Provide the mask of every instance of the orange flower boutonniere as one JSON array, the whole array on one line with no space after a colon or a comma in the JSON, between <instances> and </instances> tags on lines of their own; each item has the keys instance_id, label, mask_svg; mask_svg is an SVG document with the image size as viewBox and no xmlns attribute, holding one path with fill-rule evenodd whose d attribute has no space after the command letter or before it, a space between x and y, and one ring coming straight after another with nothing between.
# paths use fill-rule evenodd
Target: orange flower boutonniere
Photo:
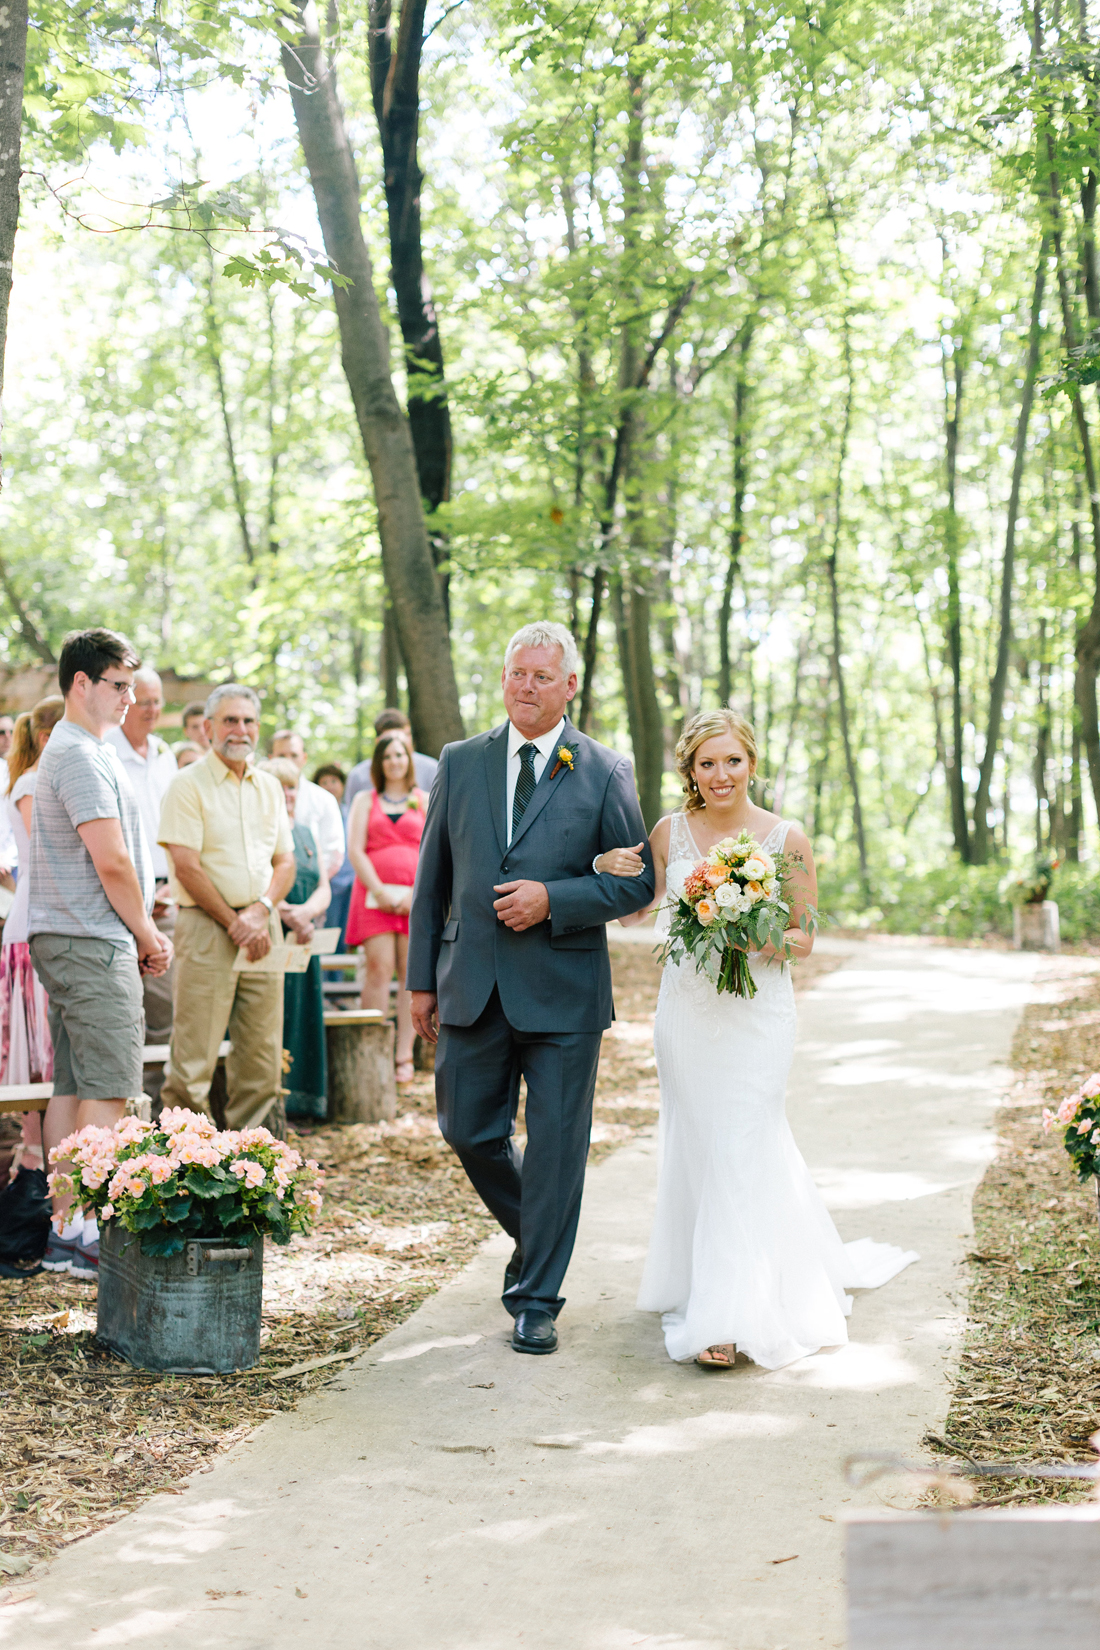
<instances>
[{"instance_id":1,"label":"orange flower boutonniere","mask_svg":"<svg viewBox=\"0 0 1100 1650\"><path fill-rule=\"evenodd\" d=\"M563 767L573 772L577 749L577 745L562 744L557 748L555 765L551 771L550 778L553 779Z\"/></svg>"}]
</instances>

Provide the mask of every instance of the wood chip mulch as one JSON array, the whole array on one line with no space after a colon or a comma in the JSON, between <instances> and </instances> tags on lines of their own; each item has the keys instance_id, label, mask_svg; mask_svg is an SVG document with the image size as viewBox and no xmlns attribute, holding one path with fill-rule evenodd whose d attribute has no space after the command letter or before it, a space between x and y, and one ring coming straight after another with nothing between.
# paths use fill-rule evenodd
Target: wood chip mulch
<instances>
[{"instance_id":1,"label":"wood chip mulch","mask_svg":"<svg viewBox=\"0 0 1100 1650\"><path fill-rule=\"evenodd\" d=\"M343 1364L329 1362L282 1379L282 1371L367 1346L409 1317L422 1300L462 1267L495 1227L436 1128L431 1073L420 1073L402 1093L395 1124L300 1127L292 1140L321 1162L327 1177L323 1215L313 1233L283 1249L266 1245L262 1355L253 1370L214 1378L162 1375L131 1368L95 1342L95 1287L50 1273L25 1281L0 1280L0 1583L126 1514L151 1494L178 1490L267 1418L296 1406L303 1394L339 1376ZM649 944L612 941L617 1020L603 1042L590 1158L594 1162L655 1125L659 1098L651 1034L660 972ZM801 989L838 962L820 957L798 967L795 984Z\"/></svg>"},{"instance_id":2,"label":"wood chip mulch","mask_svg":"<svg viewBox=\"0 0 1100 1650\"><path fill-rule=\"evenodd\" d=\"M1031 1004L1024 1012L1014 1045L1015 1082L998 1117L999 1149L974 1198L975 1240L970 1262L969 1326L944 1435L925 1440L936 1453L976 1460L1096 1463L1088 1439L1100 1429L1100 1252L1095 1185L1078 1183L1058 1133L1043 1135L1039 1122L1043 1105L1054 1105L1100 1065L1100 980L1077 978L1064 1001ZM1076 1480L978 1479L976 1506L1086 1501L1091 1486Z\"/></svg>"}]
</instances>

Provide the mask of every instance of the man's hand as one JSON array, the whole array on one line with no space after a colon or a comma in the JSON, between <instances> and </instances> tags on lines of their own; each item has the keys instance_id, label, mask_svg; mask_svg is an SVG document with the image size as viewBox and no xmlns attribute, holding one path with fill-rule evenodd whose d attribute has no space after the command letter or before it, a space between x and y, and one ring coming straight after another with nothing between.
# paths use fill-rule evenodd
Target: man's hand
<instances>
[{"instance_id":1,"label":"man's hand","mask_svg":"<svg viewBox=\"0 0 1100 1650\"><path fill-rule=\"evenodd\" d=\"M434 992L420 991L412 991L411 996L411 1016L414 1027L418 1035L427 1042L434 1044L438 1041L437 996Z\"/></svg>"},{"instance_id":2,"label":"man's hand","mask_svg":"<svg viewBox=\"0 0 1100 1650\"><path fill-rule=\"evenodd\" d=\"M499 920L514 931L523 931L548 919L550 915L549 897L545 884L527 879L494 886L494 892L502 896L493 902Z\"/></svg>"},{"instance_id":3,"label":"man's hand","mask_svg":"<svg viewBox=\"0 0 1100 1650\"><path fill-rule=\"evenodd\" d=\"M173 959L173 947L170 939L154 928L146 938L137 940L139 965L139 969L142 975L157 977L164 975L170 967Z\"/></svg>"},{"instance_id":4,"label":"man's hand","mask_svg":"<svg viewBox=\"0 0 1100 1650\"><path fill-rule=\"evenodd\" d=\"M257 901L238 912L235 921L229 926L227 933L232 942L245 950L248 960L256 961L267 955L271 948L269 928L269 914L265 906Z\"/></svg>"}]
</instances>

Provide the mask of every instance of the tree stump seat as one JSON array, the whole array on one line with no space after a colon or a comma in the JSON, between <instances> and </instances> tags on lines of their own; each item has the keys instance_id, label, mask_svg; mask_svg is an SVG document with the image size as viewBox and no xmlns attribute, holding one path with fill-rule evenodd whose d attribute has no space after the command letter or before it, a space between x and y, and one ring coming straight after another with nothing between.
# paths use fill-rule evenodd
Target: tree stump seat
<instances>
[{"instance_id":1,"label":"tree stump seat","mask_svg":"<svg viewBox=\"0 0 1100 1650\"><path fill-rule=\"evenodd\" d=\"M395 1027L379 1010L354 1009L346 1011L326 1010L324 1015L328 1063L328 1121L342 1123L370 1123L395 1119L397 1099L394 1066Z\"/></svg>"}]
</instances>

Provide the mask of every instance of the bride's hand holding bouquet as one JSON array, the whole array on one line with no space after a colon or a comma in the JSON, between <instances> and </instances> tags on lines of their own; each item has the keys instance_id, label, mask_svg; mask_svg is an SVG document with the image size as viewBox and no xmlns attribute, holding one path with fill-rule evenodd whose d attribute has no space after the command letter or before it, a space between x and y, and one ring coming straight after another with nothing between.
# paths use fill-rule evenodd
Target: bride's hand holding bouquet
<instances>
[{"instance_id":1,"label":"bride's hand holding bouquet","mask_svg":"<svg viewBox=\"0 0 1100 1650\"><path fill-rule=\"evenodd\" d=\"M768 960L789 961L795 953L795 943L788 935L792 905L797 897L792 887L802 857L788 853L768 854L747 829L723 839L687 871L669 866L667 889L671 908L670 927L660 958L678 963L689 956L719 991L750 998L757 993L748 962L749 952L761 954ZM798 928L811 937L817 929L817 911L800 898Z\"/></svg>"}]
</instances>

